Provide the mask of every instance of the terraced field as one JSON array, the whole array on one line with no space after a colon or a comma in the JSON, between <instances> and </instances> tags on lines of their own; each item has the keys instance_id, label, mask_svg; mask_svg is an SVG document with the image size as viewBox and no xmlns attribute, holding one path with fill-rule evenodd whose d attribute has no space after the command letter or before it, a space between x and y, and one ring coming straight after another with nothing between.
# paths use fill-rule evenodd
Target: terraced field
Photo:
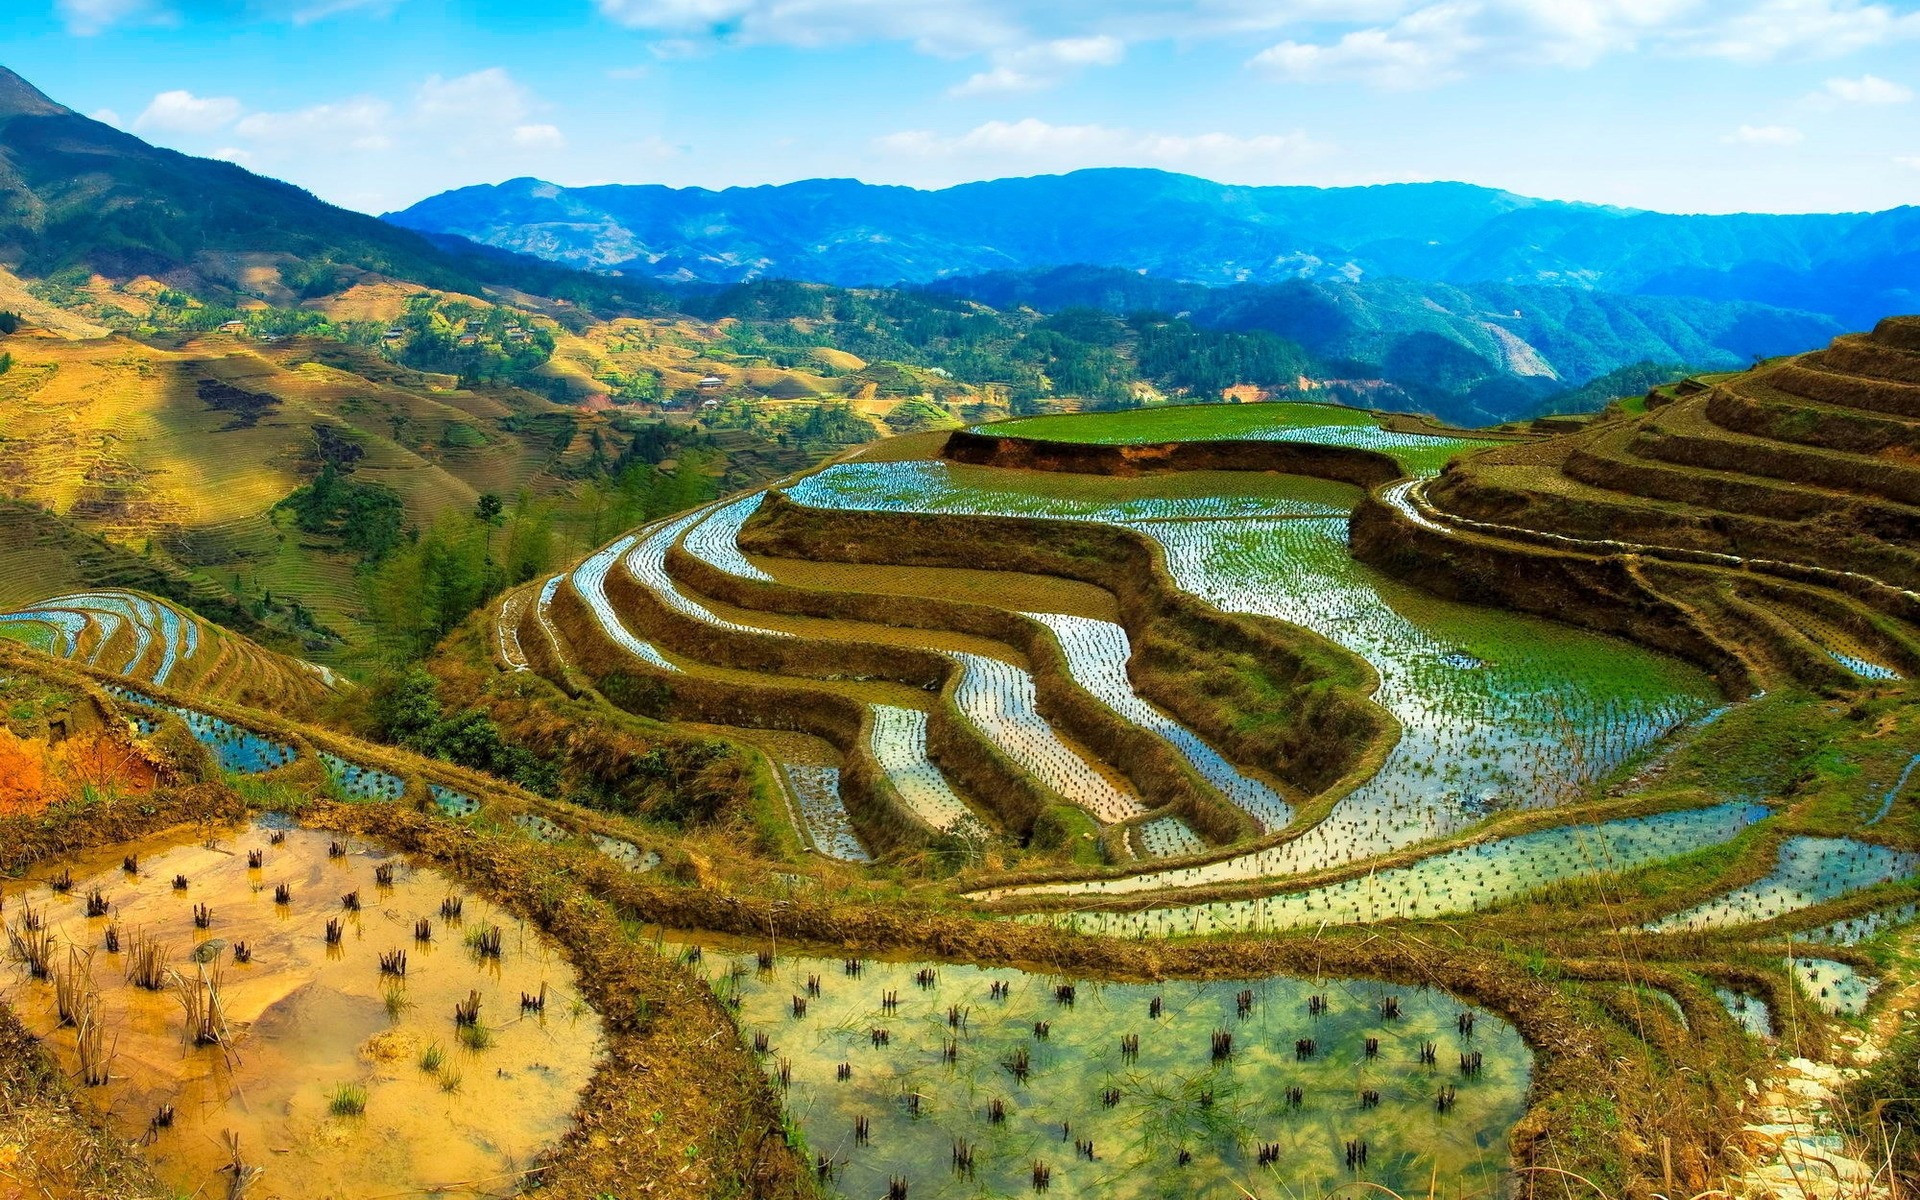
<instances>
[{"instance_id":1,"label":"terraced field","mask_svg":"<svg viewBox=\"0 0 1920 1200\"><path fill-rule=\"evenodd\" d=\"M150 683L240 703L268 703L295 715L308 712L338 685L329 669L266 650L248 639L203 620L168 601L134 592L104 590L56 596L0 615L0 628L48 653L112 671L135 683Z\"/></svg>"},{"instance_id":2,"label":"terraced field","mask_svg":"<svg viewBox=\"0 0 1920 1200\"><path fill-rule=\"evenodd\" d=\"M409 810L435 826L588 857L582 874L660 931L654 944L727 1010L814 1181L834 1195L1116 1194L1281 1195L1363 1189L1464 1196L1495 1186L1542 1197L1539 1170L1613 1171L1606 1194L1700 1194L1726 1181L1741 1072L1761 1072L1776 1040L1806 1053L1888 1004L1920 888L1911 724L1892 703L1911 672L1899 585L1769 547L1642 542L1643 526L1524 524L1541 507L1446 507L1459 497L1564 476L1595 433L1539 444L1465 438L1275 406L1264 418L1184 413L1074 441L1069 420L1040 430L1060 446L1143 448L1219 421L1240 439L1271 435L1313 452L1283 461L1325 477L1276 473L1258 457L1109 474L983 466L895 444L629 531L567 570L501 596L477 642L500 668L501 696L565 696L583 739L610 708L756 748L779 795L755 821L710 835L499 788L483 778L182 694L188 636L145 596L21 617L22 630L104 673L139 666L118 697L150 739L192 737L224 778L307 781L361 811ZM1634 1140L1557 1141L1603 1098ZM1790 741L1797 724L1832 740L1824 758ZM1749 740L1801 772L1748 762Z\"/></svg>"}]
</instances>

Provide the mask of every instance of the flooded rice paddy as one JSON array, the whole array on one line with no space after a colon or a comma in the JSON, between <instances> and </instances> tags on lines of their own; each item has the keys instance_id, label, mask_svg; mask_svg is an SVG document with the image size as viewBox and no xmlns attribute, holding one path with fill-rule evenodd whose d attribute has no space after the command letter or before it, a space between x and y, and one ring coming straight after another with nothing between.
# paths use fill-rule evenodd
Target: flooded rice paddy
<instances>
[{"instance_id":1,"label":"flooded rice paddy","mask_svg":"<svg viewBox=\"0 0 1920 1200\"><path fill-rule=\"evenodd\" d=\"M1421 1193L1437 1177L1442 1197L1495 1187L1505 1170L1508 1133L1525 1110L1532 1055L1512 1027L1441 992L1366 982L1292 979L1140 984L1069 980L1012 969L933 963L774 955L708 942L697 960L760 1054L835 1195L877 1197L902 1180L912 1198L1049 1194L1114 1197L1307 1195L1354 1183Z\"/></svg>"},{"instance_id":2,"label":"flooded rice paddy","mask_svg":"<svg viewBox=\"0 0 1920 1200\"><path fill-rule=\"evenodd\" d=\"M299 829L259 824L225 831L210 844L194 834L121 847L43 872L42 881L7 888L4 913L13 959L0 973L0 994L76 1079L80 1100L149 1159L165 1184L178 1195L226 1194L234 1178L231 1134L257 1197L345 1197L417 1193L489 1197L517 1193L540 1150L564 1133L602 1045L599 1018L580 1000L573 969L535 930L437 873L372 846ZM456 1019L456 1005L479 1004L471 1024ZM544 995L542 1011L521 1003Z\"/></svg>"},{"instance_id":3,"label":"flooded rice paddy","mask_svg":"<svg viewBox=\"0 0 1920 1200\"><path fill-rule=\"evenodd\" d=\"M1768 814L1766 807L1738 803L1581 826L1565 826L1514 837L1478 842L1403 866L1376 871L1345 881L1274 896L1123 912L1047 913L1020 918L1032 922L1056 923L1081 932L1138 938L1211 935L1443 916L1483 910L1561 881L1622 873L1723 843ZM1017 894L1010 889L986 896Z\"/></svg>"},{"instance_id":4,"label":"flooded rice paddy","mask_svg":"<svg viewBox=\"0 0 1920 1200\"><path fill-rule=\"evenodd\" d=\"M1552 806L1711 708L1711 681L1686 664L1623 642L1537 619L1448 602L1384 577L1351 559L1344 515L1314 516L1314 504L1352 504L1356 490L1283 476L1171 476L1189 490L1203 482L1223 491L1207 497L1188 490L1172 508L1151 495L1168 477L1117 480L906 462L837 465L790 488L794 500L819 507L1101 519L1128 525L1159 542L1178 585L1225 610L1272 617L1310 628L1373 663L1382 681L1374 699L1400 720L1404 735L1378 771L1301 838L1193 871L1148 873L1114 881L1037 885L1024 893L1121 893L1296 874L1353 862L1460 830L1495 811ZM1188 510L1224 519L1172 520Z\"/></svg>"}]
</instances>

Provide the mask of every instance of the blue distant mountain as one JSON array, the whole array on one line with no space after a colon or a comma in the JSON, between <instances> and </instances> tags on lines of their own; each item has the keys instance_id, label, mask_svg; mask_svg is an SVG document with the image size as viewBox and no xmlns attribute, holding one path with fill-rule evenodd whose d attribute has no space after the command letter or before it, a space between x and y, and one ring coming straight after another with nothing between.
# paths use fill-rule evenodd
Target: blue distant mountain
<instances>
[{"instance_id":1,"label":"blue distant mountain","mask_svg":"<svg viewBox=\"0 0 1920 1200\"><path fill-rule=\"evenodd\" d=\"M716 191L633 184L568 189L529 178L450 191L386 218L414 230L460 237L586 269L671 282L725 283L775 276L851 286L918 284L957 277L1078 265L1119 268L1173 281L1207 284L1349 283L1394 277L1455 285L1555 286L1619 294L1745 301L1824 314L1851 328L1920 306L1920 207L1875 213L1676 215L1532 198L1457 182L1339 188L1234 186L1154 170L1107 169L967 184L935 192L833 179Z\"/></svg>"}]
</instances>

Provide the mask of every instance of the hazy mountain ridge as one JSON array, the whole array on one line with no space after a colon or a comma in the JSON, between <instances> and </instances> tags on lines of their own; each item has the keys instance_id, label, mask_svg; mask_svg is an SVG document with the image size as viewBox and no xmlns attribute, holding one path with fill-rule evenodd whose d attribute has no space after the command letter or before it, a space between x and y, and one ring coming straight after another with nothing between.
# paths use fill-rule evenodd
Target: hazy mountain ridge
<instances>
[{"instance_id":1,"label":"hazy mountain ridge","mask_svg":"<svg viewBox=\"0 0 1920 1200\"><path fill-rule=\"evenodd\" d=\"M1575 288L1487 283L1461 286L1396 278L1350 284L1297 280L1271 285L1249 284L1215 288L1112 269L1071 267L950 279L927 285L929 290L963 296L997 308L1025 306L1047 311L1078 306L1120 312L1149 310L1188 314L1197 325L1230 330L1264 330L1294 340L1319 358L1387 362L1402 339L1418 333L1437 334L1520 376L1577 384L1637 361L1683 362L1699 367L1736 368L1791 347L1817 346L1844 329L1830 317L1751 303L1618 295ZM1534 352L1550 374L1513 361L1517 341Z\"/></svg>"},{"instance_id":2,"label":"hazy mountain ridge","mask_svg":"<svg viewBox=\"0 0 1920 1200\"><path fill-rule=\"evenodd\" d=\"M446 192L386 218L405 227L447 233L585 268L672 280L723 283L770 275L849 285L923 283L958 275L1082 264L1117 267L1211 285L1400 277L1456 284L1552 284L1626 293L1691 294L1823 311L1856 325L1911 298L1914 254L1920 251L1920 208L1869 214L1680 216L1534 198L1458 182L1339 188L1233 186L1153 170L1101 169L1047 177L997 180L932 191L831 179L717 191L630 184L571 189L527 178Z\"/></svg>"}]
</instances>

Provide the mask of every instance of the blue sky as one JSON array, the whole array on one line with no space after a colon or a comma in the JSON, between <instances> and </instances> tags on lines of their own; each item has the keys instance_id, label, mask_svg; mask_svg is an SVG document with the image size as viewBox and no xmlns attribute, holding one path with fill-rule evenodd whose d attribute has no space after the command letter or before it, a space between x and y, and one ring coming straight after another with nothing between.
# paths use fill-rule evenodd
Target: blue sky
<instances>
[{"instance_id":1,"label":"blue sky","mask_svg":"<svg viewBox=\"0 0 1920 1200\"><path fill-rule=\"evenodd\" d=\"M676 0L10 0L0 21L0 60L67 105L182 151L226 157L366 212L393 209L451 187L528 175L572 185L620 181L728 187L832 175L923 186L1107 165L1154 166L1235 182L1334 185L1454 178L1541 196L1688 212L1867 210L1920 201L1920 0Z\"/></svg>"}]
</instances>

